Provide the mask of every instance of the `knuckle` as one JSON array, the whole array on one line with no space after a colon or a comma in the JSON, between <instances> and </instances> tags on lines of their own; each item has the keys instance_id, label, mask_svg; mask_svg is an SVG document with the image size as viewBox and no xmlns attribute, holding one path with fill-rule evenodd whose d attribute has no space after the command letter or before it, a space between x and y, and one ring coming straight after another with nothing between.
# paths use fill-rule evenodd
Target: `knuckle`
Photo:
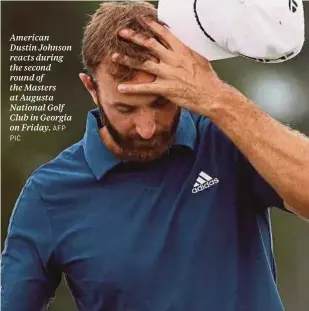
<instances>
[{"instance_id":1,"label":"knuckle","mask_svg":"<svg viewBox=\"0 0 309 311\"><path fill-rule=\"evenodd\" d=\"M122 61L124 64L128 64L130 60L128 56L123 56Z\"/></svg>"},{"instance_id":2,"label":"knuckle","mask_svg":"<svg viewBox=\"0 0 309 311\"><path fill-rule=\"evenodd\" d=\"M132 37L136 36L136 32L132 29L126 29L126 34L128 37Z\"/></svg>"},{"instance_id":3,"label":"knuckle","mask_svg":"<svg viewBox=\"0 0 309 311\"><path fill-rule=\"evenodd\" d=\"M175 67L176 68L182 68L183 66L183 60L181 59L177 59L177 61L176 59L174 63Z\"/></svg>"},{"instance_id":4,"label":"knuckle","mask_svg":"<svg viewBox=\"0 0 309 311\"><path fill-rule=\"evenodd\" d=\"M149 69L153 68L152 63L151 61L147 60L143 63L143 65L144 67Z\"/></svg>"},{"instance_id":5,"label":"knuckle","mask_svg":"<svg viewBox=\"0 0 309 311\"><path fill-rule=\"evenodd\" d=\"M161 33L163 37L164 35L165 37L169 35L170 32L169 31L166 27L162 27Z\"/></svg>"},{"instance_id":6,"label":"knuckle","mask_svg":"<svg viewBox=\"0 0 309 311\"><path fill-rule=\"evenodd\" d=\"M157 42L156 41L154 38L150 38L148 39L147 39L145 43L146 47L151 49L155 48Z\"/></svg>"}]
</instances>

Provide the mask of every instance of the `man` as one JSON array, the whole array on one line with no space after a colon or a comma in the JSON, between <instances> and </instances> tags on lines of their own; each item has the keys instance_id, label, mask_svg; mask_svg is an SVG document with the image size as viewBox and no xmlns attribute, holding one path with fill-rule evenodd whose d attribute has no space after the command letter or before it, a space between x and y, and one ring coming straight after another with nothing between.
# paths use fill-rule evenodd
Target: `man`
<instances>
[{"instance_id":1,"label":"man","mask_svg":"<svg viewBox=\"0 0 309 311\"><path fill-rule=\"evenodd\" d=\"M55 159L36 170L28 180L16 204L11 220L2 261L2 311L39 311L53 297L63 272L79 310L95 311L110 310L171 311L238 310L283 310L276 286L268 207L275 206L309 218L309 143L307 138L286 128L263 112L241 93L219 79L206 59L186 47L166 28L156 21L156 11L151 5L139 2L128 4L102 4L86 27L83 43L83 60L89 74L80 74L80 78L99 108L89 112L86 133L82 140L64 151Z\"/></svg>"}]
</instances>

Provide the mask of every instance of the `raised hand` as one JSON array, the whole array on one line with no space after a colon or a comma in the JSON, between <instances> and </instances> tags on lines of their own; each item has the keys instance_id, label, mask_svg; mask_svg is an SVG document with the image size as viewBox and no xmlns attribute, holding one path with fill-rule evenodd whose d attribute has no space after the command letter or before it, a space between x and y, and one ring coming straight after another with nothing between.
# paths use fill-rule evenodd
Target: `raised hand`
<instances>
[{"instance_id":1,"label":"raised hand","mask_svg":"<svg viewBox=\"0 0 309 311\"><path fill-rule=\"evenodd\" d=\"M122 37L148 49L155 59L142 62L124 55L113 53L112 60L120 64L155 75L156 79L152 83L138 84L128 84L124 83L119 85L118 90L123 93L148 94L157 94L167 98L179 106L204 115L208 115L207 111L227 94L232 91L231 87L219 79L208 60L198 54L186 46L165 27L153 21L144 21L148 26L157 36L160 40L160 42L154 38L148 38L130 29L123 29L118 33Z\"/></svg>"}]
</instances>

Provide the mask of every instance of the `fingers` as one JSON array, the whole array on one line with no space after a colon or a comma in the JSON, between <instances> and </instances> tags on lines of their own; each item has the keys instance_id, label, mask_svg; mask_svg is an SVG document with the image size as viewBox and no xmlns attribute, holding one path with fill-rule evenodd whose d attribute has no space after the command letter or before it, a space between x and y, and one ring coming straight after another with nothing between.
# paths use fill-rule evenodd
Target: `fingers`
<instances>
[{"instance_id":1,"label":"fingers","mask_svg":"<svg viewBox=\"0 0 309 311\"><path fill-rule=\"evenodd\" d=\"M155 56L156 56L163 61L164 61L168 60L169 56L169 51L160 43L154 38L150 37L145 37L147 36L138 33L131 29L126 28L119 31L119 35L124 38L138 45L146 48Z\"/></svg>"},{"instance_id":2,"label":"fingers","mask_svg":"<svg viewBox=\"0 0 309 311\"><path fill-rule=\"evenodd\" d=\"M115 52L112 56L112 61L116 62L119 64L132 68L150 73L156 76L166 77L166 73L167 67L164 63L156 63L153 61L149 60L142 62L138 60L129 57L125 55L121 55Z\"/></svg>"},{"instance_id":3,"label":"fingers","mask_svg":"<svg viewBox=\"0 0 309 311\"><path fill-rule=\"evenodd\" d=\"M148 94L150 95L155 94L164 95L164 94L166 90L165 89L160 83L152 82L153 83L137 84L120 84L118 87L118 91L122 93L131 94Z\"/></svg>"},{"instance_id":4,"label":"fingers","mask_svg":"<svg viewBox=\"0 0 309 311\"><path fill-rule=\"evenodd\" d=\"M144 23L163 41L168 43L168 44L172 49L173 50L177 50L177 46L179 48L182 44L180 40L165 26L164 26L153 20L149 19L143 18Z\"/></svg>"},{"instance_id":5,"label":"fingers","mask_svg":"<svg viewBox=\"0 0 309 311\"><path fill-rule=\"evenodd\" d=\"M188 99L187 97L186 90L181 90L176 86L172 84L166 83L162 83L162 81L151 82L153 83L139 84L129 84L125 83L118 85L118 91L122 93L128 94L151 95L157 95L165 97L176 104L180 107L186 108L195 112L198 113L198 111L195 107L194 101Z\"/></svg>"}]
</instances>

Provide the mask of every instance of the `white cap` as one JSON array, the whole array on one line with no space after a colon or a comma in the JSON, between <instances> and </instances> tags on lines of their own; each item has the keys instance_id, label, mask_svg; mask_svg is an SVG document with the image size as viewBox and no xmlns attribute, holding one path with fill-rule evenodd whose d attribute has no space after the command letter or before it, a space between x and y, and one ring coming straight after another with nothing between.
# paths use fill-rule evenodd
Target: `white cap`
<instances>
[{"instance_id":1,"label":"white cap","mask_svg":"<svg viewBox=\"0 0 309 311\"><path fill-rule=\"evenodd\" d=\"M283 62L296 56L303 48L305 33L303 4L301 0L159 0L158 11L158 17L169 26L172 32L186 45L211 61L234 57L239 55L263 62Z\"/></svg>"}]
</instances>

